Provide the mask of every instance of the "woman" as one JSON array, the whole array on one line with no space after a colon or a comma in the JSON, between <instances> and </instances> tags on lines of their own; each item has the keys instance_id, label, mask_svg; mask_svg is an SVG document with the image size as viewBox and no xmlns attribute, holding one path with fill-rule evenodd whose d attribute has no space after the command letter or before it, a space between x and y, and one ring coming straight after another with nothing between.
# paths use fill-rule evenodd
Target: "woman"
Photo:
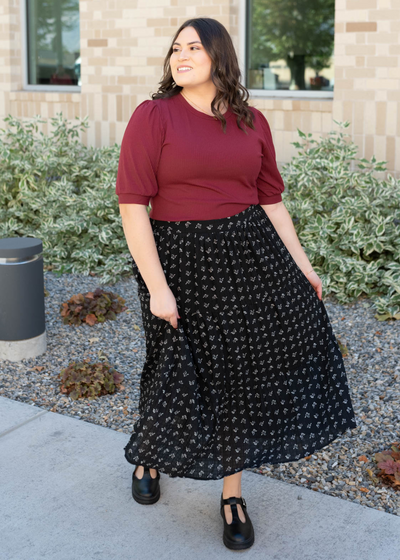
<instances>
[{"instance_id":1,"label":"woman","mask_svg":"<svg viewBox=\"0 0 400 560\"><path fill-rule=\"evenodd\" d=\"M142 373L138 420L124 454L127 460L136 466L132 479L133 498L141 504L155 503L160 497L159 473L199 479L223 479L220 509L224 522L223 542L230 549L245 549L254 543L254 531L241 490L242 469L298 460L327 445L347 429L356 427L343 361L322 300L322 285L300 244L281 195L285 187L277 167L270 128L264 114L247 104L248 92L240 83L240 71L231 38L223 25L211 18L188 19L177 31L165 60L164 75L158 92L136 107L123 136L116 186L124 230L137 283L146 338L146 359ZM146 208L151 200L150 216Z\"/></svg>"}]
</instances>

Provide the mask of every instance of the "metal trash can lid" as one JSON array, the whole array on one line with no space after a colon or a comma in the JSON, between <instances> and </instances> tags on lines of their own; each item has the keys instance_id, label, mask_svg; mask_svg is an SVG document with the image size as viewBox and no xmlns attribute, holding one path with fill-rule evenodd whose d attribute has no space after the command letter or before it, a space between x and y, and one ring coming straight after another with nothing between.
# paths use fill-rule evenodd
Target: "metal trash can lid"
<instances>
[{"instance_id":1,"label":"metal trash can lid","mask_svg":"<svg viewBox=\"0 0 400 560\"><path fill-rule=\"evenodd\" d=\"M4 238L0 239L0 258L23 258L36 255L42 252L42 242L39 238L17 237L13 237L9 238Z\"/></svg>"}]
</instances>

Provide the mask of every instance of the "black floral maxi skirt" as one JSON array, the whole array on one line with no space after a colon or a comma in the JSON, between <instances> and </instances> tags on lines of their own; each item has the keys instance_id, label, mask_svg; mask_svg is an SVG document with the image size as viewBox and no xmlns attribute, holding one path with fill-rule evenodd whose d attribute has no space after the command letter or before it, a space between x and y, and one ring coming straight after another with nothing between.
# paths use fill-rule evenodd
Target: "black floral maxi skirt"
<instances>
[{"instance_id":1,"label":"black floral maxi skirt","mask_svg":"<svg viewBox=\"0 0 400 560\"><path fill-rule=\"evenodd\" d=\"M146 343L146 357L140 381L139 417L125 450L125 457L130 464L148 466L174 477L201 479L219 479L242 470L268 464L295 461L321 449L347 430L357 426L353 409L343 360L324 305L290 254L261 205L252 205L243 211L230 217L200 221L163 221L150 219L159 256L168 283L176 299L179 316L177 329L150 312L148 290L134 260L132 264L140 299Z\"/></svg>"}]
</instances>

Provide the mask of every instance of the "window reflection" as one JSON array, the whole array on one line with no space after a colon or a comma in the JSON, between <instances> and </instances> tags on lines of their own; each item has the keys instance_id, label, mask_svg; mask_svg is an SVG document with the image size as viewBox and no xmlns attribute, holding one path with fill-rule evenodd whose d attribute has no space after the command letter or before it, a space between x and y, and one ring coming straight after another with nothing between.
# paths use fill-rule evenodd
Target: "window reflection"
<instances>
[{"instance_id":1,"label":"window reflection","mask_svg":"<svg viewBox=\"0 0 400 560\"><path fill-rule=\"evenodd\" d=\"M41 85L47 84L68 86L73 85L81 85L80 72L80 37L79 14L79 0L26 0L27 4L28 84Z\"/></svg>"},{"instance_id":2,"label":"window reflection","mask_svg":"<svg viewBox=\"0 0 400 560\"><path fill-rule=\"evenodd\" d=\"M314 90L333 91L334 79L333 57L334 39L334 22L335 0L247 0L247 32L246 59L247 81L246 86L250 89L277 90Z\"/></svg>"}]
</instances>

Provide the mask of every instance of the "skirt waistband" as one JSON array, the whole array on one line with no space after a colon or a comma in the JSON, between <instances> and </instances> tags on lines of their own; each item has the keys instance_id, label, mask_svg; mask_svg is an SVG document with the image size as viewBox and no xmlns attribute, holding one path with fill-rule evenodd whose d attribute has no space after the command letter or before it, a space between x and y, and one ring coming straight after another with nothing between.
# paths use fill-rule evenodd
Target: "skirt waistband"
<instances>
[{"instance_id":1,"label":"skirt waistband","mask_svg":"<svg viewBox=\"0 0 400 560\"><path fill-rule=\"evenodd\" d=\"M249 207L234 215L222 218L206 220L188 220L174 221L156 220L150 217L150 222L153 229L168 230L179 233L191 231L219 231L231 229L240 225L244 225L261 211L265 216L265 213L259 204L252 204Z\"/></svg>"}]
</instances>

